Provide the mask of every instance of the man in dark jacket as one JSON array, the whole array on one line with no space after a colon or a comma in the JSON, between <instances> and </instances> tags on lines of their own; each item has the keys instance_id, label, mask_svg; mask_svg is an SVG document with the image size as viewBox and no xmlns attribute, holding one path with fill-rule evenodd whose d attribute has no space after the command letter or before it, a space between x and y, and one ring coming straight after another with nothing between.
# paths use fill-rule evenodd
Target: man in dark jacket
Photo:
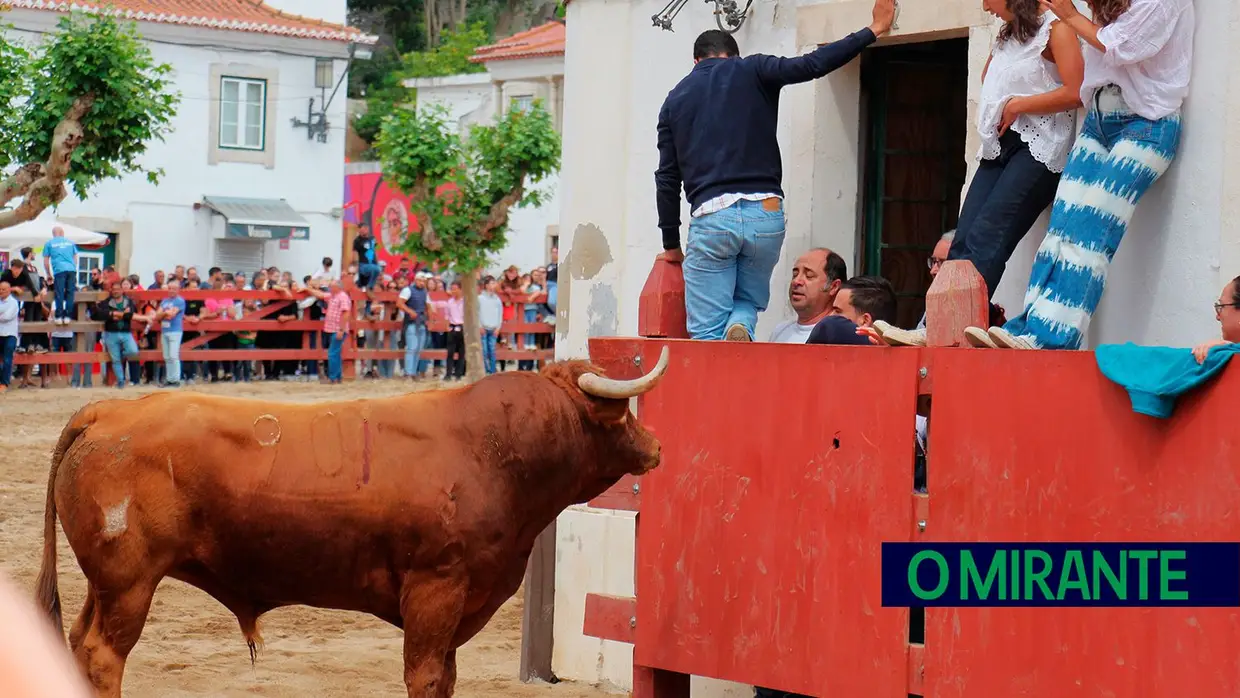
<instances>
[{"instance_id":1,"label":"man in dark jacket","mask_svg":"<svg viewBox=\"0 0 1240 698\"><path fill-rule=\"evenodd\" d=\"M769 303L771 273L779 257L784 236L782 167L776 134L780 91L784 86L816 80L849 62L890 29L895 13L894 0L875 0L872 24L836 42L825 44L805 55L789 58L757 54L741 58L735 38L719 30L706 31L694 41L694 69L668 94L658 118L659 166L655 173L658 216L665 251L660 258L684 265L687 328L692 338L752 341L757 316ZM692 220L683 254L680 241L681 185L691 206Z\"/></svg>"}]
</instances>

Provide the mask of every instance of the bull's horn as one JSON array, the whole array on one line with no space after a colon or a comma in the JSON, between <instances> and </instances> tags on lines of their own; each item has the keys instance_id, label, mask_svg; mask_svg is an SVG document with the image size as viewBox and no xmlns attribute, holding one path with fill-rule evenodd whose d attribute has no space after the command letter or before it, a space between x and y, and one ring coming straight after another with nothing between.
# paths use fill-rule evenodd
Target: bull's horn
<instances>
[{"instance_id":1,"label":"bull's horn","mask_svg":"<svg viewBox=\"0 0 1240 698\"><path fill-rule=\"evenodd\" d=\"M664 345L657 363L651 372L639 378L628 380L617 380L590 373L582 374L577 381L581 390L587 394L602 398L617 399L627 399L644 394L655 387L666 370L669 362L669 348Z\"/></svg>"}]
</instances>

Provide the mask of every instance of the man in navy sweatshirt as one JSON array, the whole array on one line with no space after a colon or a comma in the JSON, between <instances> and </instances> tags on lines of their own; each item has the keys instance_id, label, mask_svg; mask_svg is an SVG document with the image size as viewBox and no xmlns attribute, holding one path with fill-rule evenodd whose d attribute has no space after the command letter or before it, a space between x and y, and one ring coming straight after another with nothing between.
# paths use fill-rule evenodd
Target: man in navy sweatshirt
<instances>
[{"instance_id":1,"label":"man in navy sweatshirt","mask_svg":"<svg viewBox=\"0 0 1240 698\"><path fill-rule=\"evenodd\" d=\"M696 39L693 50L695 68L668 94L658 118L659 166L655 173L658 216L665 251L659 258L683 265L688 332L693 339L752 341L758 313L766 309L769 300L771 275L780 255L785 230L780 152L776 136L780 90L785 86L820 78L849 62L890 29L895 13L894 0L875 0L872 25L802 56L788 58L757 54L741 58L735 38L719 30L706 31ZM682 185L692 213L685 250L681 252L680 221Z\"/></svg>"}]
</instances>

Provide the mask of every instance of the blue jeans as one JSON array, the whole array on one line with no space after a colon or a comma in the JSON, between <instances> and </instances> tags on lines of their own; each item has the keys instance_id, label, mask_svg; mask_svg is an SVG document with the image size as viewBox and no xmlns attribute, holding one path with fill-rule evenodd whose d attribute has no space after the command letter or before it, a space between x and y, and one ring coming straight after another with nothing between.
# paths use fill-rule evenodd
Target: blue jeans
<instances>
[{"instance_id":1,"label":"blue jeans","mask_svg":"<svg viewBox=\"0 0 1240 698\"><path fill-rule=\"evenodd\" d=\"M731 325L741 325L753 336L758 313L765 310L769 301L771 275L780 255L785 233L785 219L782 203L774 210L766 210L763 202L742 200L724 210L694 218L689 226L682 267L685 283L687 330L693 339L720 340Z\"/></svg>"},{"instance_id":2,"label":"blue jeans","mask_svg":"<svg viewBox=\"0 0 1240 698\"><path fill-rule=\"evenodd\" d=\"M397 350L399 334L395 331L385 330L379 341L379 349ZM382 359L378 361L378 371L381 378L389 379L394 376L395 361L391 359Z\"/></svg>"},{"instance_id":3,"label":"blue jeans","mask_svg":"<svg viewBox=\"0 0 1240 698\"><path fill-rule=\"evenodd\" d=\"M1110 86L1097 91L1072 150L1053 204L1048 231L1036 254L1021 315L1009 320L1004 329L1036 348L1078 350L1102 296L1109 266L1126 232L1138 202L1169 167L1177 154L1181 128L1180 112L1154 122L1131 111L1118 87Z\"/></svg>"},{"instance_id":4,"label":"blue jeans","mask_svg":"<svg viewBox=\"0 0 1240 698\"><path fill-rule=\"evenodd\" d=\"M104 346L110 356L114 373L116 377L116 387L121 388L125 387L126 377L126 369L124 359L135 357L138 353L138 348L131 332L103 332L103 339Z\"/></svg>"},{"instance_id":5,"label":"blue jeans","mask_svg":"<svg viewBox=\"0 0 1240 698\"><path fill-rule=\"evenodd\" d=\"M483 329L481 338L483 361L486 373L489 375L497 372L496 351L498 333L498 329Z\"/></svg>"},{"instance_id":6,"label":"blue jeans","mask_svg":"<svg viewBox=\"0 0 1240 698\"><path fill-rule=\"evenodd\" d=\"M318 373L318 360L311 359L303 362L304 371L306 376L312 376L317 377ZM313 350L318 348L319 339L321 332L312 332L309 336L309 349ZM325 340L324 344L325 348L328 344Z\"/></svg>"},{"instance_id":7,"label":"blue jeans","mask_svg":"<svg viewBox=\"0 0 1240 698\"><path fill-rule=\"evenodd\" d=\"M421 373L423 368L420 355L427 342L427 329L425 324L411 323L405 327L404 332L405 341L404 372L407 377L412 377Z\"/></svg>"},{"instance_id":8,"label":"blue jeans","mask_svg":"<svg viewBox=\"0 0 1240 698\"><path fill-rule=\"evenodd\" d=\"M537 319L537 307L526 307L524 310L524 321L527 323L534 323ZM529 333L523 335L524 338L525 348L533 348L536 343L536 335Z\"/></svg>"},{"instance_id":9,"label":"blue jeans","mask_svg":"<svg viewBox=\"0 0 1240 698\"><path fill-rule=\"evenodd\" d=\"M342 378L342 349L345 339L341 339L334 332L330 336L330 343L328 347L327 378L332 381L340 381Z\"/></svg>"},{"instance_id":10,"label":"blue jeans","mask_svg":"<svg viewBox=\"0 0 1240 698\"><path fill-rule=\"evenodd\" d=\"M0 385L7 386L10 384L12 376L13 358L18 342L17 336L0 336Z\"/></svg>"},{"instance_id":11,"label":"blue jeans","mask_svg":"<svg viewBox=\"0 0 1240 698\"><path fill-rule=\"evenodd\" d=\"M72 319L74 305L76 273L72 271L62 271L54 274L54 318L67 318Z\"/></svg>"},{"instance_id":12,"label":"blue jeans","mask_svg":"<svg viewBox=\"0 0 1240 698\"><path fill-rule=\"evenodd\" d=\"M359 277L358 284L359 287L366 290L372 290L382 277L382 267L378 264L360 264L358 268Z\"/></svg>"},{"instance_id":13,"label":"blue jeans","mask_svg":"<svg viewBox=\"0 0 1240 698\"><path fill-rule=\"evenodd\" d=\"M72 353L74 350L75 337L63 337L51 336L51 353ZM48 371L49 376L60 374L63 365L49 364L44 366L44 370Z\"/></svg>"},{"instance_id":14,"label":"blue jeans","mask_svg":"<svg viewBox=\"0 0 1240 698\"><path fill-rule=\"evenodd\" d=\"M92 380L93 364L74 364L71 377L71 386L76 387L92 387ZM96 340L96 335L92 333L85 333L85 351L94 353ZM73 351L72 347L69 351Z\"/></svg>"},{"instance_id":15,"label":"blue jeans","mask_svg":"<svg viewBox=\"0 0 1240 698\"><path fill-rule=\"evenodd\" d=\"M166 368L166 382L179 385L181 378L180 347L182 340L183 333L178 331L162 332L161 340L163 356Z\"/></svg>"},{"instance_id":16,"label":"blue jeans","mask_svg":"<svg viewBox=\"0 0 1240 698\"><path fill-rule=\"evenodd\" d=\"M557 311L558 282L548 281L547 284L547 299L546 304L553 313Z\"/></svg>"}]
</instances>

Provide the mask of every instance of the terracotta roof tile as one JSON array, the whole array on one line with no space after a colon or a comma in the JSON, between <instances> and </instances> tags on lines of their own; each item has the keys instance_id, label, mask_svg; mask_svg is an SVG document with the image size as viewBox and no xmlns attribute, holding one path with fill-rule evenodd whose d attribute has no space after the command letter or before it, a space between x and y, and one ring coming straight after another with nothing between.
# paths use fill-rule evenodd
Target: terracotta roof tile
<instances>
[{"instance_id":1,"label":"terracotta roof tile","mask_svg":"<svg viewBox=\"0 0 1240 698\"><path fill-rule=\"evenodd\" d=\"M216 29L338 41L354 41L367 44L376 43L377 37L370 36L355 28L280 11L259 0L8 0L6 4L13 8L66 12L73 11L111 11L128 19L138 21L195 26Z\"/></svg>"},{"instance_id":2,"label":"terracotta roof tile","mask_svg":"<svg viewBox=\"0 0 1240 698\"><path fill-rule=\"evenodd\" d=\"M494 44L478 48L469 60L476 63L527 58L564 55L565 49L566 26L563 22L553 21L501 40Z\"/></svg>"}]
</instances>

